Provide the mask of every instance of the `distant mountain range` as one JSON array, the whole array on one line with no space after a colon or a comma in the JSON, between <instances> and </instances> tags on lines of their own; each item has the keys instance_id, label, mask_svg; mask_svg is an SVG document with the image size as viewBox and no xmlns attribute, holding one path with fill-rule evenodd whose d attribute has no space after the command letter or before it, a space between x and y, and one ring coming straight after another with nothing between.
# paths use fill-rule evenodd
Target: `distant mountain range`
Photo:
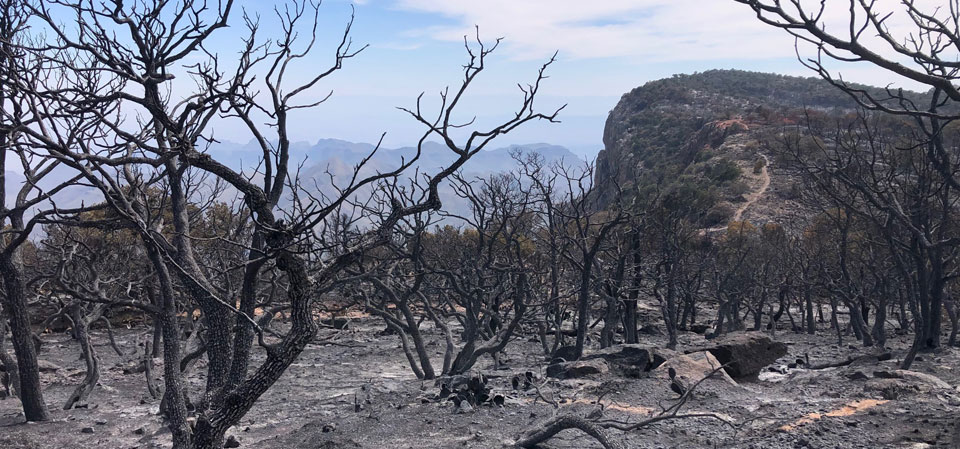
<instances>
[{"instance_id":1,"label":"distant mountain range","mask_svg":"<svg viewBox=\"0 0 960 449\"><path fill-rule=\"evenodd\" d=\"M291 165L295 171L299 165L301 181L312 189L325 190L331 187L331 179L342 187L353 173L354 167L371 154L376 145L365 143L357 143L334 139L322 139L314 144L307 142L296 142L291 145ZM563 146L541 144L516 145L481 151L468 162L461 172L466 178L480 177L517 168L517 161L510 155L516 151L541 154L547 162L560 161L573 165L582 163L583 159ZM242 169L248 173L256 169L262 155L254 140L244 144L226 141L208 143L206 150L214 158L235 169ZM416 154L416 147L380 148L359 172L361 176L392 170ZM448 165L455 159L455 155L442 144L435 142L426 142L417 163L409 169L408 174L418 171L422 174L431 174ZM99 194L91 187L75 187L57 197L58 207L76 207L82 202L89 204L99 201ZM458 213L465 212L466 204L454 195L448 184L440 188L446 209ZM25 180L22 174L8 171L6 175L7 201L13 201L18 190ZM50 187L68 178L70 171L60 169L41 183L43 187Z\"/></svg>"},{"instance_id":2,"label":"distant mountain range","mask_svg":"<svg viewBox=\"0 0 960 449\"><path fill-rule=\"evenodd\" d=\"M322 139L312 145L306 142L291 143L291 163L305 162L304 167L310 173L322 172L328 166L334 175L340 174L342 169L352 169L375 149L375 145L367 143L358 143L334 139ZM542 143L536 144L516 145L481 151L466 166L464 172L470 174L486 174L506 171L516 168L516 162L511 156L511 152L518 151L529 153L536 152L544 156L547 161L557 160L582 161L580 157L564 147ZM249 169L255 166L262 156L258 146L254 140L244 144L229 142L219 142L211 144L208 151L213 157L235 168L243 167ZM428 173L435 171L450 164L457 157L444 145L437 142L426 142L416 167ZM402 160L408 160L416 154L416 147L402 147L397 149L380 148L372 159L368 162L368 169L372 172L377 170L386 171L398 166Z\"/></svg>"},{"instance_id":3,"label":"distant mountain range","mask_svg":"<svg viewBox=\"0 0 960 449\"><path fill-rule=\"evenodd\" d=\"M368 143L357 143L334 139L322 139L314 144L299 142L291 145L291 165L302 165L300 173L302 184L310 189L332 192L331 181L342 187L348 182L358 164L371 155L376 146ZM539 153L547 163L562 161L570 165L583 164L583 159L565 147L543 143L509 146L478 152L460 171L468 179L517 169L518 163L511 154L517 153ZM259 147L254 140L245 144L222 142L211 144L207 150L212 156L236 169L254 170L262 156ZM404 147L392 149L381 147L360 170L359 176L364 177L393 170L416 155L416 147ZM414 173L433 174L447 166L456 159L456 155L443 144L436 142L426 142L416 163L405 172L409 176ZM461 214L468 212L468 203L455 195L448 182L440 186L440 194L446 212ZM370 188L359 191L357 195L370 194Z\"/></svg>"}]
</instances>

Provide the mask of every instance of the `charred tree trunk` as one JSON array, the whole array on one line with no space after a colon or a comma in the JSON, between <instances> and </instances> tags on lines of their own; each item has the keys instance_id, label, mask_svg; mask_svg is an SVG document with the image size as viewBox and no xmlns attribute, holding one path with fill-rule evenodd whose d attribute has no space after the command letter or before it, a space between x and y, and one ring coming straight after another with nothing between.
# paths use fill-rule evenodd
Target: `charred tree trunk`
<instances>
[{"instance_id":1,"label":"charred tree trunk","mask_svg":"<svg viewBox=\"0 0 960 449\"><path fill-rule=\"evenodd\" d=\"M814 311L812 298L812 294L808 286L807 288L804 289L804 298L806 309L806 330L807 334L814 335L816 332L816 320L814 315Z\"/></svg>"},{"instance_id":2,"label":"charred tree trunk","mask_svg":"<svg viewBox=\"0 0 960 449\"><path fill-rule=\"evenodd\" d=\"M575 346L575 354L577 359L582 357L588 331L590 315L590 289L592 266L592 254L590 258L586 258L583 262L578 293L577 310L577 334Z\"/></svg>"},{"instance_id":3,"label":"charred tree trunk","mask_svg":"<svg viewBox=\"0 0 960 449\"><path fill-rule=\"evenodd\" d=\"M277 267L287 274L289 284L287 294L291 309L292 327L282 341L268 348L266 359L260 367L239 385L227 393L217 408L198 419L193 438L193 449L220 449L227 430L238 422L264 393L273 385L302 352L309 342L315 337L317 329L311 314L311 283L307 275L304 263L288 249L278 249ZM266 226L274 226L270 213L263 213L260 221L269 221ZM273 247L282 247L285 243L281 241L271 244L268 238L268 244Z\"/></svg>"},{"instance_id":4,"label":"charred tree trunk","mask_svg":"<svg viewBox=\"0 0 960 449\"><path fill-rule=\"evenodd\" d=\"M624 303L624 336L626 343L639 343L637 312L638 301L642 284L642 270L640 269L642 262L641 248L642 244L641 235L639 231L633 231L631 241L632 263L633 276L631 280L632 284L629 293L629 297Z\"/></svg>"},{"instance_id":5,"label":"charred tree trunk","mask_svg":"<svg viewBox=\"0 0 960 449\"><path fill-rule=\"evenodd\" d=\"M20 387L17 363L7 352L4 346L7 329L7 320L4 314L0 312L0 362L4 371L3 375L7 377L4 386L8 395L15 395L19 397Z\"/></svg>"},{"instance_id":6,"label":"charred tree trunk","mask_svg":"<svg viewBox=\"0 0 960 449\"><path fill-rule=\"evenodd\" d=\"M163 339L164 383L163 403L162 412L173 435L173 448L178 449L190 447L191 432L187 420L187 413L186 402L183 392L184 384L182 374L180 370L181 352L180 341L180 328L177 316L177 309L175 293L172 287L172 279L159 250L144 239L146 244L147 252L157 276L162 306L159 316L155 317L160 326Z\"/></svg>"},{"instance_id":7,"label":"charred tree trunk","mask_svg":"<svg viewBox=\"0 0 960 449\"><path fill-rule=\"evenodd\" d=\"M89 332L89 323L87 317L84 316L80 303L76 303L71 305L69 313L72 318L74 326L75 337L80 344L82 355L86 365L86 373L84 378L67 400L63 407L64 410L69 410L76 407L86 408L89 397L99 380L100 374L99 359L91 342Z\"/></svg>"},{"instance_id":8,"label":"charred tree trunk","mask_svg":"<svg viewBox=\"0 0 960 449\"><path fill-rule=\"evenodd\" d=\"M31 327L20 269L13 261L13 255L8 252L1 252L0 257L0 275L3 279L3 285L6 298L5 307L12 335L12 343L17 359L18 373L20 388L19 393L26 420L31 422L46 421L49 417L43 397L39 374L38 360Z\"/></svg>"}]
</instances>

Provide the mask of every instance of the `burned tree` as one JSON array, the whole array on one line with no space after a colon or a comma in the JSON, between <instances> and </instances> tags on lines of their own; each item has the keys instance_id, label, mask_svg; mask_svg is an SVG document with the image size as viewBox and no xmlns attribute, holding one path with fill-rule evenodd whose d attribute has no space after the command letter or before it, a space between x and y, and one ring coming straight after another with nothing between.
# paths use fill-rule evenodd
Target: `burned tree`
<instances>
[{"instance_id":1,"label":"burned tree","mask_svg":"<svg viewBox=\"0 0 960 449\"><path fill-rule=\"evenodd\" d=\"M802 63L855 100L865 110L900 117L913 123L917 132L912 143L903 145L918 157L926 158L939 177L953 189L960 187L956 173L958 160L945 138L948 125L958 118L957 105L960 100L960 91L955 84L958 78L956 47L960 44L960 5L954 0L949 1L949 7L926 10L912 0L904 1L889 9L875 1L858 0L849 2L839 22L829 24L825 13L832 6L824 2L812 7L799 1L734 0L750 7L763 23L782 29L794 36L800 44L808 44L815 49L815 56L807 58L799 57ZM830 70L829 61L861 62L870 64L907 80L930 87L930 94L921 96L891 86L879 93L848 82ZM887 202L889 218L914 235L916 251L939 259L948 246L957 246L948 239L939 239L927 233L913 221L909 213L899 213L910 206L893 207ZM935 348L940 345L942 294L938 293L940 280L923 281L923 289L932 284L936 290L921 294L926 312L921 331L924 347ZM899 34L890 27L897 19L911 26L906 34Z\"/></svg>"},{"instance_id":2,"label":"burned tree","mask_svg":"<svg viewBox=\"0 0 960 449\"><path fill-rule=\"evenodd\" d=\"M141 242L150 261L159 294L157 304L137 304L154 315L162 328L165 384L163 410L173 434L174 447L221 447L225 435L296 359L316 333L312 305L314 291L325 291L343 269L386 242L402 218L441 207L438 185L499 136L533 120L553 120L557 113L539 114L533 107L546 64L533 84L523 89L521 105L510 119L490 129L472 131L460 145L451 133L464 128L453 116L460 101L496 46L466 45L470 56L460 88L442 93L440 115L429 119L419 107L407 112L426 128L420 146L433 135L441 138L455 157L452 163L426 178L413 202L392 198L353 247L313 264L304 256L314 250L314 231L367 185L397 182L399 174L414 164L416 157L391 170L364 177L356 175L347 186L319 197L311 196L300 183L290 162L288 115L320 104L299 99L362 50L351 45L351 19L333 53L333 65L296 85L288 74L313 49L319 6L296 1L277 14L282 32L279 37L263 40L256 19L245 17L247 32L239 62L232 70L204 47L205 40L229 23L233 1L212 6L190 1L173 4L162 1L108 6L85 3L50 2L29 6L39 22L46 24L49 41L23 46L24 51L66 74L58 79L64 87L42 85L28 93L33 110L41 111L44 126L19 125L27 147L69 168L104 195L105 204ZM221 273L218 259L195 241L214 237L198 226L195 213L203 195L218 196L212 186L229 186L242 199L230 213L249 221L249 232L216 231L215 237L237 248L247 261L227 264L231 275ZM188 425L187 397L180 367L183 357L178 309L182 300L201 310L207 363L206 387L198 403L196 426ZM204 150L207 143L216 141L209 124L217 116L243 122L263 152L260 165L250 172L221 163ZM281 277L284 307L291 319L289 331L270 340L253 316L265 284ZM176 77L193 78L198 88L179 99L166 93ZM78 17L77 28L62 29L55 19L62 12ZM250 354L257 347L267 354L260 366L250 367ZM87 139L65 133L72 128L91 131ZM162 205L153 204L152 189L164 192ZM23 74L10 74L7 78L21 84ZM70 211L60 211L64 221L70 220ZM239 289L239 303L228 300ZM304 29L307 41L296 40Z\"/></svg>"},{"instance_id":3,"label":"burned tree","mask_svg":"<svg viewBox=\"0 0 960 449\"><path fill-rule=\"evenodd\" d=\"M575 273L574 289L577 293L576 328L577 334L573 354L573 359L579 359L583 354L589 328L590 313L593 306L595 274L598 253L609 241L615 230L629 218L630 211L623 206L624 199L615 176L600 181L614 193L614 201L604 210L599 210L598 195L592 180L594 171L592 164L587 164L582 167L574 168L559 166L558 170L567 193L563 206L557 211L564 226L562 237L566 240L565 250L562 255Z\"/></svg>"}]
</instances>

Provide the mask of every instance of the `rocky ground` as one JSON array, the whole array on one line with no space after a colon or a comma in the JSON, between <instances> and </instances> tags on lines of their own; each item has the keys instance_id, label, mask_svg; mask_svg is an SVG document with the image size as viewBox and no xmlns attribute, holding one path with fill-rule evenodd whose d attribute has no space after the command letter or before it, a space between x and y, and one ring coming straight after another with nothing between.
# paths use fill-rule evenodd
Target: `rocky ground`
<instances>
[{"instance_id":1,"label":"rocky ground","mask_svg":"<svg viewBox=\"0 0 960 449\"><path fill-rule=\"evenodd\" d=\"M323 342L310 346L300 359L230 434L240 447L273 448L509 448L525 431L559 414L574 414L635 423L669 406L676 398L664 368L674 365L687 385L709 357L695 354L685 358L678 353L697 351L713 344L694 332L682 333L679 352L652 351L673 360L649 372L616 364L620 347L584 362L594 367L570 373L574 378L558 379L545 376L548 366L535 339L521 338L510 344L502 369L493 369L491 360L485 360L476 372L485 374L491 398L502 395L503 405L456 406L451 400L436 400L441 388L433 382L418 381L407 367L396 337L377 335L383 324L365 317L344 331L323 330ZM699 385L681 413L712 413L715 417L665 421L627 433L610 430L611 438L629 448L905 448L948 447L953 423L960 412L960 348L923 354L910 372L897 371L910 337L892 335L885 351L860 348L851 337L838 346L836 336L824 330L819 337L780 331L773 338L786 344L787 353L755 378L712 377ZM123 374L124 364L108 346L104 334L95 333L104 373L87 409L60 411L58 407L84 375L78 347L67 334L46 334L46 349L40 358L60 368L41 374L54 419L46 423L24 424L16 399L0 400L0 448L169 448L169 435L157 414L159 402L149 397L142 374ZM588 448L601 446L579 432L568 429L549 442L555 448ZM892 359L880 362L871 356L842 367L821 369L791 368L800 359L818 365L891 351ZM133 329L119 333L120 345L129 350L143 330ZM533 387L513 389L513 377L533 373ZM649 331L640 346L661 347L666 338ZM202 385L202 363L189 372L194 392ZM439 335L429 333L439 356Z\"/></svg>"}]
</instances>

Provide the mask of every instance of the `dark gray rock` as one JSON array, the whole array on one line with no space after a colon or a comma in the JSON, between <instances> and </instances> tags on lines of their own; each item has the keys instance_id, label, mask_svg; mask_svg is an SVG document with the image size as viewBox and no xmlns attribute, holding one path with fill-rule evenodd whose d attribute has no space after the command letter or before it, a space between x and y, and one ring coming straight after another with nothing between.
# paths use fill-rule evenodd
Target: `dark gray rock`
<instances>
[{"instance_id":1,"label":"dark gray rock","mask_svg":"<svg viewBox=\"0 0 960 449\"><path fill-rule=\"evenodd\" d=\"M708 331L712 329L712 327L708 325L702 324L697 324L689 326L690 331L698 334L703 335L707 333Z\"/></svg>"},{"instance_id":2,"label":"dark gray rock","mask_svg":"<svg viewBox=\"0 0 960 449\"><path fill-rule=\"evenodd\" d=\"M647 347L636 344L623 344L621 345L616 345L593 352L582 357L582 360L590 360L601 359L612 365L622 367L636 367L648 372L652 357L652 351Z\"/></svg>"},{"instance_id":3,"label":"dark gray rock","mask_svg":"<svg viewBox=\"0 0 960 449\"><path fill-rule=\"evenodd\" d=\"M855 371L855 372L848 374L846 377L851 380L855 381L860 380L864 380L869 379L868 375L861 371Z\"/></svg>"},{"instance_id":4,"label":"dark gray rock","mask_svg":"<svg viewBox=\"0 0 960 449\"><path fill-rule=\"evenodd\" d=\"M726 365L725 369L730 376L734 378L752 377L758 375L764 367L768 366L787 353L787 346L783 343L771 340L769 336L759 332L742 332L723 335L714 341L714 346L707 350L722 364Z\"/></svg>"},{"instance_id":5,"label":"dark gray rock","mask_svg":"<svg viewBox=\"0 0 960 449\"><path fill-rule=\"evenodd\" d=\"M228 436L224 444L224 448L236 448L240 447L240 443L235 436L231 435L232 436Z\"/></svg>"},{"instance_id":6,"label":"dark gray rock","mask_svg":"<svg viewBox=\"0 0 960 449\"><path fill-rule=\"evenodd\" d=\"M322 325L325 326L340 330L344 330L348 328L350 324L350 319L342 317L336 317L329 319L320 319Z\"/></svg>"},{"instance_id":7,"label":"dark gray rock","mask_svg":"<svg viewBox=\"0 0 960 449\"><path fill-rule=\"evenodd\" d=\"M573 361L577 359L577 352L575 346L561 346L554 352L553 357L554 359L561 358L566 362Z\"/></svg>"},{"instance_id":8,"label":"dark gray rock","mask_svg":"<svg viewBox=\"0 0 960 449\"><path fill-rule=\"evenodd\" d=\"M38 360L38 367L40 372L45 373L53 373L62 370L60 366L48 361L42 360Z\"/></svg>"},{"instance_id":9,"label":"dark gray rock","mask_svg":"<svg viewBox=\"0 0 960 449\"><path fill-rule=\"evenodd\" d=\"M608 365L603 360L597 359L592 360L586 360L570 362L557 363L547 366L546 373L547 376L561 379L567 379L580 378L595 375L606 374L609 370Z\"/></svg>"}]
</instances>

